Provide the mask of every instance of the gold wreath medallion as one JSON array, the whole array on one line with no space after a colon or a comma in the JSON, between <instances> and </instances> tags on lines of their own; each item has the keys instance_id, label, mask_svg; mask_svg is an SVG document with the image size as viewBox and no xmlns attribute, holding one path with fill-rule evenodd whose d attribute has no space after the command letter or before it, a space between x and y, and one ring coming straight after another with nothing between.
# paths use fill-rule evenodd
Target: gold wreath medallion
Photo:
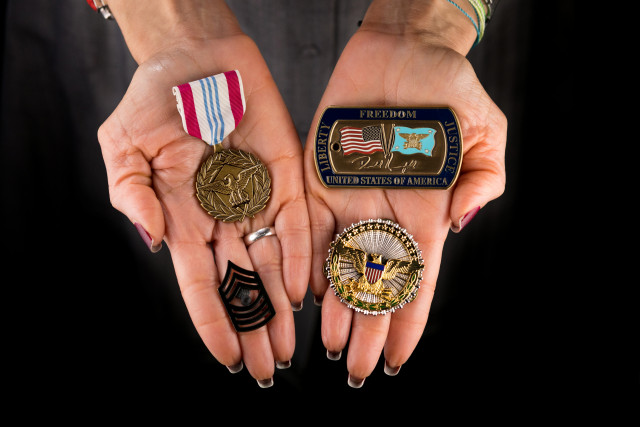
<instances>
[{"instance_id":1,"label":"gold wreath medallion","mask_svg":"<svg viewBox=\"0 0 640 427\"><path fill-rule=\"evenodd\" d=\"M247 217L251 218L264 209L270 196L271 188L271 180L267 170L263 163L253 154L239 150L224 149L214 153L204 161L196 178L196 196L204 210L210 215L224 222L242 221Z\"/></svg>"},{"instance_id":2,"label":"gold wreath medallion","mask_svg":"<svg viewBox=\"0 0 640 427\"><path fill-rule=\"evenodd\" d=\"M325 272L336 295L349 307L365 314L383 314L395 311L416 298L424 267L421 252L412 236L397 224L389 220L378 219L359 222L345 229L331 244L328 257L325 263Z\"/></svg>"}]
</instances>

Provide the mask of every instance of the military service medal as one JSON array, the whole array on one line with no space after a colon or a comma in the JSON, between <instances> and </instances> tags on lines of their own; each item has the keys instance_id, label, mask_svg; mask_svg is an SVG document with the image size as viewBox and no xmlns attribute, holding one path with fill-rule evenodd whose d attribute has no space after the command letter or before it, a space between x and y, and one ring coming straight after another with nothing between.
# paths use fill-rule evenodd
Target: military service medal
<instances>
[{"instance_id":1,"label":"military service medal","mask_svg":"<svg viewBox=\"0 0 640 427\"><path fill-rule=\"evenodd\" d=\"M433 188L448 189L456 182L462 159L462 138L457 118L453 110L448 108L404 107L327 107L318 122L315 138L315 163L320 180L327 187Z\"/></svg>"},{"instance_id":2,"label":"military service medal","mask_svg":"<svg viewBox=\"0 0 640 427\"><path fill-rule=\"evenodd\" d=\"M240 150L224 149L219 148L222 142L236 127L242 118L246 108L241 78L239 72L234 70L177 86L173 88L184 128L187 133L202 140L214 148L214 153L204 161L196 178L196 196L204 210L214 218L227 222L242 221L247 217L252 217L264 208L270 196L270 178L266 168L255 155Z\"/></svg>"},{"instance_id":3,"label":"military service medal","mask_svg":"<svg viewBox=\"0 0 640 427\"><path fill-rule=\"evenodd\" d=\"M392 312L410 302L416 297L421 280L424 267L421 253L411 235L397 224L389 220L374 220L362 221L347 228L332 242L325 265L325 271L331 286L342 302L359 312L376 315Z\"/></svg>"}]
</instances>

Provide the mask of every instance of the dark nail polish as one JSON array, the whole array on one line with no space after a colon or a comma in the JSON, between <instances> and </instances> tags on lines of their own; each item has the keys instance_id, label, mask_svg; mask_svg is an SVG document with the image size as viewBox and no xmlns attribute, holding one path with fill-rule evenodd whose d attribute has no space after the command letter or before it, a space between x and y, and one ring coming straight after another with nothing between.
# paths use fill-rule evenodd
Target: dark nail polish
<instances>
[{"instance_id":1,"label":"dark nail polish","mask_svg":"<svg viewBox=\"0 0 640 427\"><path fill-rule=\"evenodd\" d=\"M457 227L453 227L455 232L459 232L474 218L481 208L478 206L470 211L466 214L460 219Z\"/></svg>"},{"instance_id":2,"label":"dark nail polish","mask_svg":"<svg viewBox=\"0 0 640 427\"><path fill-rule=\"evenodd\" d=\"M327 358L331 360L336 361L340 359L341 357L341 351L337 351L337 352L327 350Z\"/></svg>"},{"instance_id":3,"label":"dark nail polish","mask_svg":"<svg viewBox=\"0 0 640 427\"><path fill-rule=\"evenodd\" d=\"M233 374L240 372L243 368L243 363L241 360L240 362L236 364L231 366L227 366L227 369Z\"/></svg>"},{"instance_id":4,"label":"dark nail polish","mask_svg":"<svg viewBox=\"0 0 640 427\"><path fill-rule=\"evenodd\" d=\"M293 312L294 311L300 311L303 307L303 302L301 301L297 303L292 302L291 304Z\"/></svg>"},{"instance_id":5,"label":"dark nail polish","mask_svg":"<svg viewBox=\"0 0 640 427\"><path fill-rule=\"evenodd\" d=\"M151 252L154 253L158 252L162 247L162 244L156 245L154 244L153 240L150 235L139 223L134 224L139 234Z\"/></svg>"},{"instance_id":6,"label":"dark nail polish","mask_svg":"<svg viewBox=\"0 0 640 427\"><path fill-rule=\"evenodd\" d=\"M269 378L267 379L261 380L257 380L257 382L260 388L268 388L272 386L273 386L273 378Z\"/></svg>"},{"instance_id":7,"label":"dark nail polish","mask_svg":"<svg viewBox=\"0 0 640 427\"><path fill-rule=\"evenodd\" d=\"M364 378L360 378L354 377L349 374L348 379L348 385L353 388L361 388L363 385L365 380Z\"/></svg>"}]
</instances>

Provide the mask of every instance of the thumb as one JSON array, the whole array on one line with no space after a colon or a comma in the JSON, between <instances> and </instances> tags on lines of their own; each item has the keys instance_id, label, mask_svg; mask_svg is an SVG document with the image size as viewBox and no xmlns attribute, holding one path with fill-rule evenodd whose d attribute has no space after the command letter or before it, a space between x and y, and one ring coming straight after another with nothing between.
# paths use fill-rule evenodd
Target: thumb
<instances>
[{"instance_id":1,"label":"thumb","mask_svg":"<svg viewBox=\"0 0 640 427\"><path fill-rule=\"evenodd\" d=\"M450 210L451 228L452 231L458 233L465 227L488 202L500 196L503 190L504 186L499 183L495 175L485 172L478 171L460 176L454 192Z\"/></svg>"},{"instance_id":2,"label":"thumb","mask_svg":"<svg viewBox=\"0 0 640 427\"><path fill-rule=\"evenodd\" d=\"M454 191L450 209L451 230L456 233L462 230L486 204L502 195L505 188L506 176L504 159L505 155L507 122L503 115L497 114L498 119L492 125L488 126L482 138L470 147L464 156L460 173Z\"/></svg>"},{"instance_id":3,"label":"thumb","mask_svg":"<svg viewBox=\"0 0 640 427\"><path fill-rule=\"evenodd\" d=\"M108 179L110 200L113 207L128 217L151 252L157 252L161 249L165 231L165 224L163 210L161 205L152 186L152 172L150 164L141 151L131 144L130 140L125 133L120 133L118 137L114 137L115 134L108 119L100 128L98 132L98 138L102 151Z\"/></svg>"}]
</instances>

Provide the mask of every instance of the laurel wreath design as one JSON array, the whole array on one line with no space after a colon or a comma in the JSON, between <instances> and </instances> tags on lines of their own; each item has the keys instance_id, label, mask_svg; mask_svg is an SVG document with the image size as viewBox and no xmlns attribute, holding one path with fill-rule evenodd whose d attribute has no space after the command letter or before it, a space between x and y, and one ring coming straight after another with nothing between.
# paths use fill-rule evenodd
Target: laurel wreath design
<instances>
[{"instance_id":1,"label":"laurel wreath design","mask_svg":"<svg viewBox=\"0 0 640 427\"><path fill-rule=\"evenodd\" d=\"M253 217L259 212L264 209L270 196L271 188L271 180L266 168L257 157L250 153L239 150L228 149L212 154L202 165L196 177L196 195L202 207L210 215L224 222L242 221L246 217ZM225 203L215 191L199 191L200 187L212 183L224 165L233 166L242 169L247 169L259 165L258 171L253 174L253 194L249 201L241 207L233 207Z\"/></svg>"}]
</instances>

